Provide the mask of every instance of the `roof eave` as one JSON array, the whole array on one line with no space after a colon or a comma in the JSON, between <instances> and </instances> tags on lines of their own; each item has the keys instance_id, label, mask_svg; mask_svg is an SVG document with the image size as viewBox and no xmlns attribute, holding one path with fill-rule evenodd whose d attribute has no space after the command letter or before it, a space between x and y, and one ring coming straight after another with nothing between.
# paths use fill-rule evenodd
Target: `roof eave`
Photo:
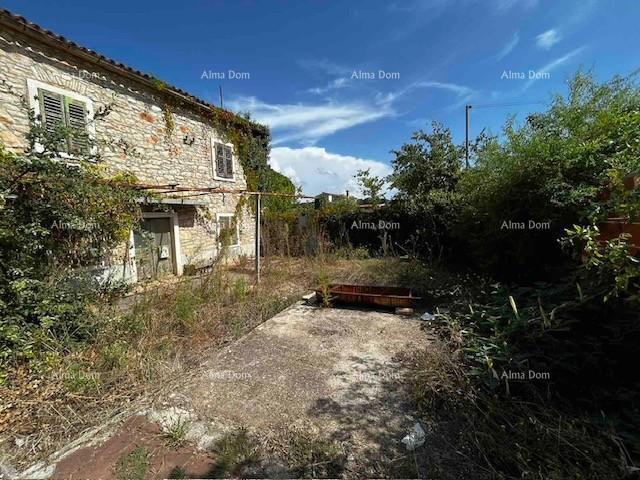
<instances>
[{"instance_id":1,"label":"roof eave","mask_svg":"<svg viewBox=\"0 0 640 480\"><path fill-rule=\"evenodd\" d=\"M16 15L4 9L0 9L0 24L12 30L16 31L59 51L63 51L73 56L145 86L163 95L170 95L182 102L199 110L210 114L216 111L225 111L250 124L254 133L263 134L266 127L241 117L234 113L203 101L166 83L166 88L159 88L157 84L158 80L148 75L110 59L94 51L80 46L60 36L29 22L23 17Z\"/></svg>"}]
</instances>

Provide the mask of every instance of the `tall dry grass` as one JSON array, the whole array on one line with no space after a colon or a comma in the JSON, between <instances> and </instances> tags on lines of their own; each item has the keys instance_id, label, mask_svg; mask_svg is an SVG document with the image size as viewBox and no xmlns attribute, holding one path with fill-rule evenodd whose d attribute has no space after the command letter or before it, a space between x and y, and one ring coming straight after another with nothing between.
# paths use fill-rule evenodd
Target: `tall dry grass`
<instances>
[{"instance_id":1,"label":"tall dry grass","mask_svg":"<svg viewBox=\"0 0 640 480\"><path fill-rule=\"evenodd\" d=\"M95 321L91 328L92 336L86 343L78 344L66 355L52 354L47 361L35 367L19 366L12 370L7 384L0 387L0 448L11 460L14 465L23 466L45 456L80 434L83 430L100 423L126 408L132 408L163 386L186 375L200 364L207 353L235 340L296 301L313 288L319 275L324 274L339 279L364 267L364 263L355 263L332 256L297 259L278 257L266 259L261 274L262 281L256 286L253 275L240 265L219 266L202 275L140 285L132 295L94 303Z\"/></svg>"}]
</instances>

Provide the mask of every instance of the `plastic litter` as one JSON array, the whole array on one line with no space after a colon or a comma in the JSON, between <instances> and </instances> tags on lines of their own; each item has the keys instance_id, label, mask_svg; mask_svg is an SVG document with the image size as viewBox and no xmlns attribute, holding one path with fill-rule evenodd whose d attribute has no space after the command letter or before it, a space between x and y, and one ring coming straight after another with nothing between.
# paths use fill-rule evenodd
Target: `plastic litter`
<instances>
[{"instance_id":1,"label":"plastic litter","mask_svg":"<svg viewBox=\"0 0 640 480\"><path fill-rule=\"evenodd\" d=\"M403 438L401 442L405 444L406 449L412 451L421 446L425 443L426 433L421 426L420 423L416 423L411 430L410 433Z\"/></svg>"},{"instance_id":2,"label":"plastic litter","mask_svg":"<svg viewBox=\"0 0 640 480\"><path fill-rule=\"evenodd\" d=\"M431 321L435 319L435 315L432 314L427 312L421 316L421 320L426 321Z\"/></svg>"}]
</instances>

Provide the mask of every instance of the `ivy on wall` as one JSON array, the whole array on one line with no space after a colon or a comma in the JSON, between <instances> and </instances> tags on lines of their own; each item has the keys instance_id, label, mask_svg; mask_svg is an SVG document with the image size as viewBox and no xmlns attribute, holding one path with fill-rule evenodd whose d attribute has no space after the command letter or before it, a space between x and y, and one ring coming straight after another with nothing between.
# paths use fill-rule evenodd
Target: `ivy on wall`
<instances>
[{"instance_id":1,"label":"ivy on wall","mask_svg":"<svg viewBox=\"0 0 640 480\"><path fill-rule=\"evenodd\" d=\"M203 114L212 127L221 137L226 142L233 143L236 154L243 169L249 191L279 191L285 193L295 193L296 189L293 183L286 177L273 170L268 164L271 136L268 127L257 123L246 116L241 116L220 108L213 107ZM166 129L169 134L175 129L174 113L179 105L175 99L166 97L163 101L163 115ZM158 84L158 90L162 92L166 91L167 86Z\"/></svg>"},{"instance_id":2,"label":"ivy on wall","mask_svg":"<svg viewBox=\"0 0 640 480\"><path fill-rule=\"evenodd\" d=\"M270 168L268 164L268 159L270 152L270 132L266 126L261 125L222 109L213 109L211 119L213 128L221 135L224 140L233 144L243 169L247 182L247 188L252 191L261 191L261 176L265 170Z\"/></svg>"},{"instance_id":3,"label":"ivy on wall","mask_svg":"<svg viewBox=\"0 0 640 480\"><path fill-rule=\"evenodd\" d=\"M246 178L248 191L253 191L295 194L297 190L292 181L287 177L272 169L269 165L270 144L271 136L268 127L252 121L248 118L220 109L214 109L212 115L212 127L221 135L224 140L233 144ZM295 198L277 197L264 197L263 204L264 210L282 212L291 210L295 204Z\"/></svg>"},{"instance_id":4,"label":"ivy on wall","mask_svg":"<svg viewBox=\"0 0 640 480\"><path fill-rule=\"evenodd\" d=\"M5 378L7 366L24 360L40 362L57 352L70 350L93 334L91 323L95 316L90 302L104 291L93 266L110 255L129 238L129 231L140 219L140 207L136 200L140 193L136 187L137 179L127 174L105 175L101 166L93 163L93 157L77 154L73 163L59 161L61 151L56 149L69 136L69 130L61 126L53 131L34 123L29 134L31 149L20 155L9 153L0 144L0 386ZM42 149L33 148L37 143Z\"/></svg>"}]
</instances>

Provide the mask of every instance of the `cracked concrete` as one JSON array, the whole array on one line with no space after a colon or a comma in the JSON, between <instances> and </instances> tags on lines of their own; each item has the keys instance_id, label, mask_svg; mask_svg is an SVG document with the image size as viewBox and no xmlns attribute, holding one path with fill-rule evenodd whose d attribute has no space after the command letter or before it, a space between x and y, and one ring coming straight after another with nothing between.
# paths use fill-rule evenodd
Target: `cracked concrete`
<instances>
[{"instance_id":1,"label":"cracked concrete","mask_svg":"<svg viewBox=\"0 0 640 480\"><path fill-rule=\"evenodd\" d=\"M167 432L178 422L185 422L186 438L195 450L207 453L206 462L216 463L210 452L216 441L232 429L241 427L259 436L265 436L294 427L316 432L323 438L340 442L348 447L351 458L378 458L395 456L404 449L400 441L415 422L406 390L406 367L400 359L402 354L423 347L429 341L417 317L407 318L383 312L346 309L328 309L306 305L300 302L267 321L239 340L204 358L201 367L172 388L171 393L154 401L142 414L161 432ZM65 456L64 465L52 470L50 465L40 465L38 471L45 478L94 477L95 469L87 458L100 459L100 443L109 444L102 438L86 448L74 449ZM123 441L139 444L140 439L126 437ZM126 451L126 446L110 447L114 451ZM109 472L108 465L100 465L100 472ZM163 456L163 466L172 459ZM123 434L115 429L112 438Z\"/></svg>"}]
</instances>

